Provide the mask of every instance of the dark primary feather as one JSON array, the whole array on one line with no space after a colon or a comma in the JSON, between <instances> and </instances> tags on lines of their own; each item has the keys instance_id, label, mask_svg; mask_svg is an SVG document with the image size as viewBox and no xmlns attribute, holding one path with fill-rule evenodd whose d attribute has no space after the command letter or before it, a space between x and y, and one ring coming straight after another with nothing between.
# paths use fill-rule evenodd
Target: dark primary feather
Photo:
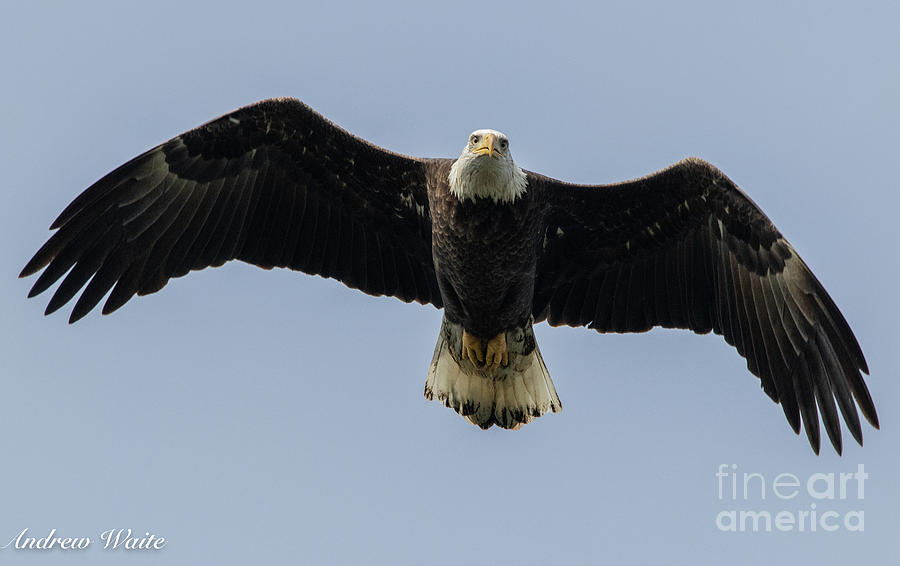
<instances>
[{"instance_id":1,"label":"dark primary feather","mask_svg":"<svg viewBox=\"0 0 900 566\"><path fill-rule=\"evenodd\" d=\"M266 268L283 267L334 278L370 294L395 296L403 300L442 305L432 262L430 213L425 182L425 161L385 151L343 131L295 99L274 99L247 106L161 144L112 171L78 196L50 226L56 231L21 271L24 277L44 269L28 296L38 295L66 275L47 306L48 315L68 302L84 287L70 317L71 323L85 315L112 289L103 309L104 314L118 309L134 295L156 292L172 277L237 259Z\"/></svg>"},{"instance_id":2,"label":"dark primary feather","mask_svg":"<svg viewBox=\"0 0 900 566\"><path fill-rule=\"evenodd\" d=\"M811 271L761 210L720 171L700 159L688 159L658 173L633 181L603 186L570 185L532 174L532 184L543 189L550 204L537 272L533 310L536 320L546 319L552 325L588 326L602 332L643 332L655 326L719 333L746 358L749 370L760 378L764 392L781 405L791 426L799 434L801 419L812 448L819 453L819 413L836 452L840 453L842 445L838 408L852 436L861 444L862 433L856 405L875 428L879 427L875 408L861 373L869 373L863 354L847 322Z\"/></svg>"}]
</instances>

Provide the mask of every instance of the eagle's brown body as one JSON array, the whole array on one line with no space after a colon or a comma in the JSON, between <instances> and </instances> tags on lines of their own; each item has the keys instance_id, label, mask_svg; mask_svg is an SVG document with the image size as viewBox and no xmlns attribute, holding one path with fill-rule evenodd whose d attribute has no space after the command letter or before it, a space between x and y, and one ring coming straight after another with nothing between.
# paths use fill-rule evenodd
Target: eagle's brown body
<instances>
[{"instance_id":1,"label":"eagle's brown body","mask_svg":"<svg viewBox=\"0 0 900 566\"><path fill-rule=\"evenodd\" d=\"M432 243L435 268L447 318L462 325L470 333L486 341L501 332L524 326L532 315L532 311L537 260L541 239L539 234L546 208L535 197L538 188L530 186L525 195L511 203L466 200L462 202L450 192L448 178L450 160L430 162L428 169L429 202L432 213Z\"/></svg>"}]
</instances>

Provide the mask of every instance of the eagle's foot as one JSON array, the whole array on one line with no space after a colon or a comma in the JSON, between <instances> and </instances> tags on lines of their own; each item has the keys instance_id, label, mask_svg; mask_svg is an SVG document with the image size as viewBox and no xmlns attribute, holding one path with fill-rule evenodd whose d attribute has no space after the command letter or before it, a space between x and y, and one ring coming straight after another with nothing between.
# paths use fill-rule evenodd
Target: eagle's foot
<instances>
[{"instance_id":1,"label":"eagle's foot","mask_svg":"<svg viewBox=\"0 0 900 566\"><path fill-rule=\"evenodd\" d=\"M501 364L505 367L509 365L509 358L506 340L506 332L500 332L492 339L487 344L487 353L485 361L485 367L495 371Z\"/></svg>"},{"instance_id":2,"label":"eagle's foot","mask_svg":"<svg viewBox=\"0 0 900 566\"><path fill-rule=\"evenodd\" d=\"M463 330L462 339L462 359L469 359L476 366L484 362L484 354L481 343L481 340L467 332L466 330Z\"/></svg>"}]
</instances>

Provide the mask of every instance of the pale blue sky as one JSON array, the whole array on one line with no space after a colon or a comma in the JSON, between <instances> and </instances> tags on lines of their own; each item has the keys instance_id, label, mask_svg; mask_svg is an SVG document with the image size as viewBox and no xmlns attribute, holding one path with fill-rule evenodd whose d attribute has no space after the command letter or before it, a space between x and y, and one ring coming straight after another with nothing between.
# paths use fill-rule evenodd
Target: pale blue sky
<instances>
[{"instance_id":1,"label":"pale blue sky","mask_svg":"<svg viewBox=\"0 0 900 566\"><path fill-rule=\"evenodd\" d=\"M897 261L898 151L900 147L900 10L895 2L759 2L728 7L723 2L447 3L163 2L17 3L6 8L0 28L3 196L0 224L3 378L0 421L4 435L0 547L27 526L35 535L97 536L109 527L149 531L170 540L164 551L127 556L93 547L75 556L0 549L0 562L46 564L326 564L577 563L816 564L879 563L896 554L898 454ZM352 132L394 151L425 156L456 156L470 131L488 126L507 133L520 166L565 180L600 183L643 175L692 154L718 165L765 210L817 274L853 327L872 369L869 385L885 430L864 429L865 449L847 441L841 459L826 444L817 458L722 338L669 330L626 337L539 325L537 336L565 409L514 432L477 429L421 394L442 315L432 308L369 297L330 280L236 264L192 274L103 318L96 311L74 326L65 324L69 309L45 319L46 297L25 300L31 283L14 277L48 235L47 225L84 187L139 152L240 105L271 96L296 96ZM813 499L719 502L715 472L722 463L767 476L854 471L861 462L870 475L863 500L817 502L818 510L865 511L863 533L721 533L714 519L724 509L808 511Z\"/></svg>"}]
</instances>

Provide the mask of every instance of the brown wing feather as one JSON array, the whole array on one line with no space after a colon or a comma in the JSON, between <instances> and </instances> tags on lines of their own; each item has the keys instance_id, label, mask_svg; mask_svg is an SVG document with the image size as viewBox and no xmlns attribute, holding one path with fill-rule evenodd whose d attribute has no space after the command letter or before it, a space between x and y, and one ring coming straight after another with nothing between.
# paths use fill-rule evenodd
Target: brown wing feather
<instances>
[{"instance_id":1,"label":"brown wing feather","mask_svg":"<svg viewBox=\"0 0 900 566\"><path fill-rule=\"evenodd\" d=\"M535 186L542 187L550 204L538 268L533 309L536 321L546 319L552 325L588 326L602 332L643 332L655 326L719 333L746 358L749 370L760 378L764 392L781 405L792 428L799 433L801 418L813 449L819 452L819 412L835 450L842 451L838 407L854 439L863 442L857 404L872 426L879 427L875 407L860 372L869 373L863 354L847 322L811 271L762 211L721 172L700 159L688 159L657 173L637 180L608 186L578 186L534 176Z\"/></svg>"},{"instance_id":2,"label":"brown wing feather","mask_svg":"<svg viewBox=\"0 0 900 566\"><path fill-rule=\"evenodd\" d=\"M431 257L431 225L426 186L426 161L398 155L376 147L340 129L293 98L264 101L233 112L161 144L112 171L78 196L50 226L57 231L22 270L21 277L43 270L28 296L38 295L66 275L47 306L48 314L63 306L85 287L71 314L71 323L85 315L112 289L102 312L116 311L135 294L158 292L171 278L236 259L266 268L284 267L333 278L369 293L442 306Z\"/></svg>"}]
</instances>

